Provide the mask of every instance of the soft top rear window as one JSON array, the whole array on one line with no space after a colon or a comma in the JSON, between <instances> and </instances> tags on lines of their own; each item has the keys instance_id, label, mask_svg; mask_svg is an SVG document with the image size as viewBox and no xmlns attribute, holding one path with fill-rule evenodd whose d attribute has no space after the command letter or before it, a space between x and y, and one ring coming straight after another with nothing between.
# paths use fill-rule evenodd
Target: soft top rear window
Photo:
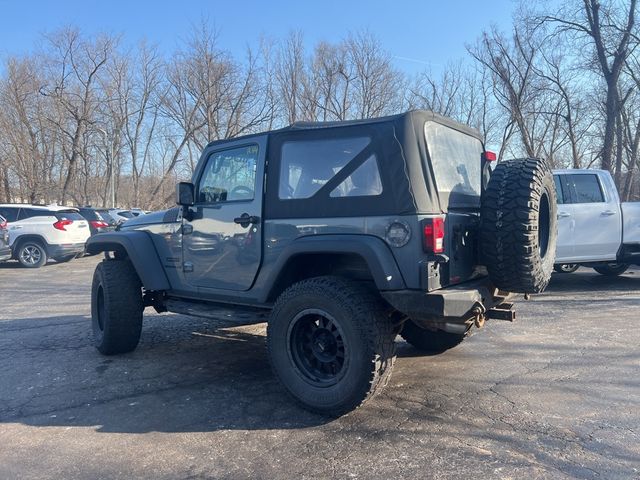
<instances>
[{"instance_id":1,"label":"soft top rear window","mask_svg":"<svg viewBox=\"0 0 640 480\"><path fill-rule=\"evenodd\" d=\"M448 205L455 207L478 207L481 188L481 157L483 150L482 142L475 137L435 122L427 121L423 127L430 159L434 174L437 188L441 198L448 196Z\"/></svg>"}]
</instances>

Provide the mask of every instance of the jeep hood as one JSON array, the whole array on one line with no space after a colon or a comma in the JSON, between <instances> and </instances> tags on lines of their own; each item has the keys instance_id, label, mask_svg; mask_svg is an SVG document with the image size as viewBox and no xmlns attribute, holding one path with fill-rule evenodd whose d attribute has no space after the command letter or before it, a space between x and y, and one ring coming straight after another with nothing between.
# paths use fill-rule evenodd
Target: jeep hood
<instances>
[{"instance_id":1,"label":"jeep hood","mask_svg":"<svg viewBox=\"0 0 640 480\"><path fill-rule=\"evenodd\" d=\"M173 208L166 210L156 211L127 220L122 226L124 228L133 228L144 225L172 222L176 221L178 208Z\"/></svg>"}]
</instances>

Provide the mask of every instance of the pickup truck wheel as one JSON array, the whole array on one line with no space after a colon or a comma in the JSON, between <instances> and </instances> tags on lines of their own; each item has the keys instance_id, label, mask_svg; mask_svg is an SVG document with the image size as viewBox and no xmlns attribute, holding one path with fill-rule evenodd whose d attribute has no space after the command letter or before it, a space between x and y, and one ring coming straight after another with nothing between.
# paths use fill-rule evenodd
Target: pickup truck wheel
<instances>
[{"instance_id":1,"label":"pickup truck wheel","mask_svg":"<svg viewBox=\"0 0 640 480\"><path fill-rule=\"evenodd\" d=\"M554 265L557 235L557 211L555 187L551 171L547 163L541 159L526 158L503 161L497 164L492 174L481 200L481 220L480 243L488 273L495 286L501 290L519 293L538 293L543 291L549 282Z\"/></svg>"},{"instance_id":2,"label":"pickup truck wheel","mask_svg":"<svg viewBox=\"0 0 640 480\"><path fill-rule=\"evenodd\" d=\"M111 355L129 352L135 349L139 341L142 327L143 311L142 286L139 278L133 267L129 261L123 261L111 260L102 262L97 266L93 276L91 309L92 315L92 326L95 346L102 354Z\"/></svg>"},{"instance_id":3,"label":"pickup truck wheel","mask_svg":"<svg viewBox=\"0 0 640 480\"><path fill-rule=\"evenodd\" d=\"M309 279L294 284L279 297L272 312L267 329L267 341L270 360L275 374L293 397L309 410L320 413L337 416L355 409L384 387L390 377L395 357L395 341L396 331L390 317L384 314L384 307L376 296L358 284L338 277L327 276Z\"/></svg>"},{"instance_id":4,"label":"pickup truck wheel","mask_svg":"<svg viewBox=\"0 0 640 480\"><path fill-rule=\"evenodd\" d=\"M47 263L47 254L45 249L42 244L36 241L27 240L21 243L18 248L17 257L18 260L23 267L30 268L39 268Z\"/></svg>"},{"instance_id":5,"label":"pickup truck wheel","mask_svg":"<svg viewBox=\"0 0 640 480\"><path fill-rule=\"evenodd\" d=\"M422 328L409 319L404 324L400 333L401 337L411 345L419 350L429 353L441 353L458 345L464 340L465 335L456 334L447 332L441 330L433 331Z\"/></svg>"},{"instance_id":6,"label":"pickup truck wheel","mask_svg":"<svg viewBox=\"0 0 640 480\"><path fill-rule=\"evenodd\" d=\"M554 265L554 270L559 273L571 273L575 272L579 268L579 264L558 264Z\"/></svg>"},{"instance_id":7,"label":"pickup truck wheel","mask_svg":"<svg viewBox=\"0 0 640 480\"><path fill-rule=\"evenodd\" d=\"M618 276L622 274L629 268L630 264L616 263L609 263L594 267L593 267L596 272L603 275L608 276Z\"/></svg>"}]
</instances>

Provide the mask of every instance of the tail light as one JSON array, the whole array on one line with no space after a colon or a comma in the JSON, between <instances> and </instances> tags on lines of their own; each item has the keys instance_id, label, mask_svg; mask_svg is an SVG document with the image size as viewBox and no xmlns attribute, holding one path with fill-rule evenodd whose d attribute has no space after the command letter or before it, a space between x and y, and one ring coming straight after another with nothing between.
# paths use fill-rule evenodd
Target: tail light
<instances>
[{"instance_id":1,"label":"tail light","mask_svg":"<svg viewBox=\"0 0 640 480\"><path fill-rule=\"evenodd\" d=\"M92 227L97 228L105 228L109 226L108 223L107 223L103 221L93 220L89 222Z\"/></svg>"},{"instance_id":2,"label":"tail light","mask_svg":"<svg viewBox=\"0 0 640 480\"><path fill-rule=\"evenodd\" d=\"M0 229L7 229L8 225L7 221L0 221Z\"/></svg>"},{"instance_id":3,"label":"tail light","mask_svg":"<svg viewBox=\"0 0 640 480\"><path fill-rule=\"evenodd\" d=\"M66 231L66 226L71 224L74 222L71 220L65 219L61 219L53 224L53 227L57 229L62 231Z\"/></svg>"},{"instance_id":4,"label":"tail light","mask_svg":"<svg viewBox=\"0 0 640 480\"><path fill-rule=\"evenodd\" d=\"M423 248L426 253L443 253L444 249L444 236L445 232L444 227L444 219L441 217L433 217L435 218L430 218L423 221Z\"/></svg>"},{"instance_id":5,"label":"tail light","mask_svg":"<svg viewBox=\"0 0 640 480\"><path fill-rule=\"evenodd\" d=\"M490 162L496 161L497 160L497 156L495 152L489 151L485 151L482 155L485 161Z\"/></svg>"}]
</instances>

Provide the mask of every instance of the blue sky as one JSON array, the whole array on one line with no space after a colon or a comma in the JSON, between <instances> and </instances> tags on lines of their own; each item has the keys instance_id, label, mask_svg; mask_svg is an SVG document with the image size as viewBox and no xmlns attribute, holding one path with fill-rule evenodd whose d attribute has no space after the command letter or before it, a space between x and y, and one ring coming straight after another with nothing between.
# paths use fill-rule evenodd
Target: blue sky
<instances>
[{"instance_id":1,"label":"blue sky","mask_svg":"<svg viewBox=\"0 0 640 480\"><path fill-rule=\"evenodd\" d=\"M218 28L221 47L235 55L243 55L247 45L257 45L260 37L281 38L292 30L303 30L306 43L312 45L320 40L337 41L350 31L368 29L377 35L393 56L397 67L410 73L430 68L437 72L443 64L465 58L465 44L474 42L482 30L493 24L504 30L510 29L512 13L516 6L515 0L473 1L469 0L445 2L441 0L371 1L325 0L313 2L301 0L233 1L180 0L176 1L68 0L0 0L0 57L28 52L41 40L42 34L68 24L79 26L86 33L107 32L122 34L129 44L144 38L159 45L163 51L170 52L188 36L191 27L205 17Z\"/></svg>"}]
</instances>

